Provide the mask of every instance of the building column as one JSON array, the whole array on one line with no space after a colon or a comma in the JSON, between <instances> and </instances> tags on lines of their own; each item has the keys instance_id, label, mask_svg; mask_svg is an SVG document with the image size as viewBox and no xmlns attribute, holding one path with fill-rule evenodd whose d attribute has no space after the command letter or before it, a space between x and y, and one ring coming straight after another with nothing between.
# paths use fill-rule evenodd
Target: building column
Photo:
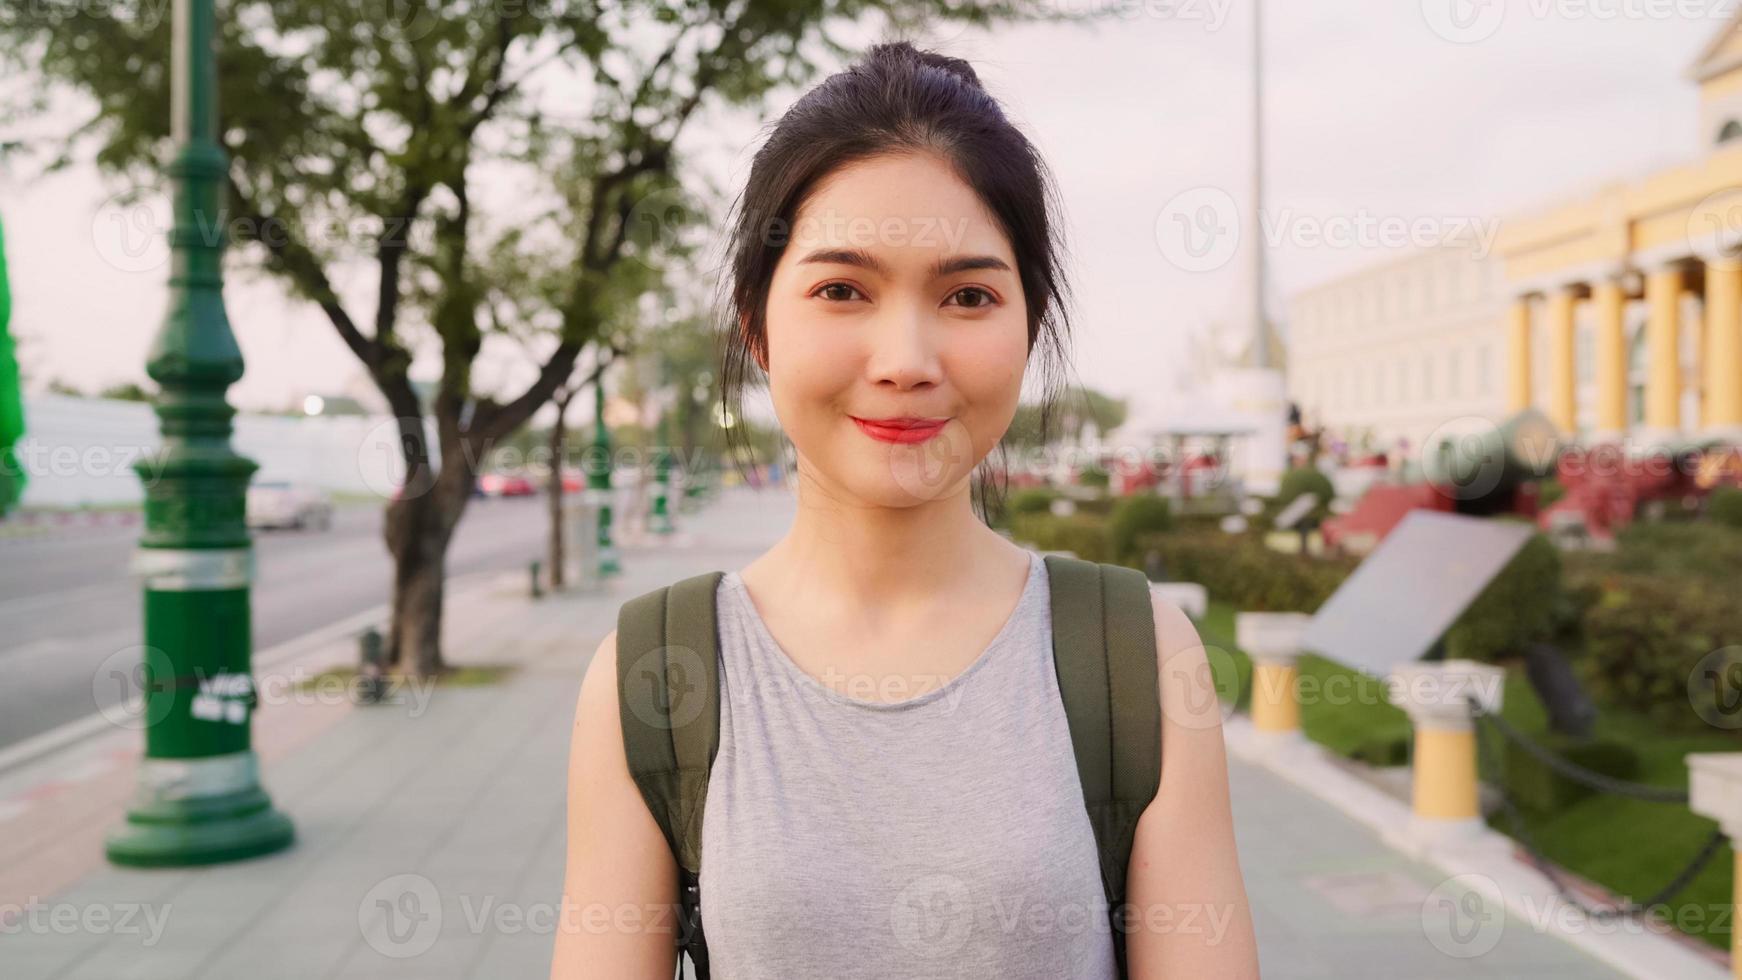
<instances>
[{"instance_id":1,"label":"building column","mask_svg":"<svg viewBox=\"0 0 1742 980\"><path fill-rule=\"evenodd\" d=\"M1703 381L1702 402L1705 424L1712 429L1742 432L1742 257L1720 257L1708 261L1706 267L1706 337L1701 364Z\"/></svg>"},{"instance_id":2,"label":"building column","mask_svg":"<svg viewBox=\"0 0 1742 980\"><path fill-rule=\"evenodd\" d=\"M1532 403L1531 312L1531 296L1518 296L1512 302L1508 316L1507 336L1509 383L1508 413L1515 413L1530 407Z\"/></svg>"},{"instance_id":3,"label":"building column","mask_svg":"<svg viewBox=\"0 0 1742 980\"><path fill-rule=\"evenodd\" d=\"M1550 347L1549 416L1564 434L1577 433L1575 361L1575 324L1574 313L1577 294L1575 285L1562 285L1551 290L1547 295L1546 316Z\"/></svg>"},{"instance_id":4,"label":"building column","mask_svg":"<svg viewBox=\"0 0 1742 980\"><path fill-rule=\"evenodd\" d=\"M1684 282L1684 273L1679 265L1670 264L1651 270L1646 277L1646 297L1649 309L1646 344L1648 371L1645 395L1644 424L1654 437L1674 437L1680 430L1680 403L1682 382L1680 364L1680 303Z\"/></svg>"},{"instance_id":5,"label":"building column","mask_svg":"<svg viewBox=\"0 0 1742 980\"><path fill-rule=\"evenodd\" d=\"M1605 277L1592 284L1592 301L1595 317L1594 350L1594 366L1596 378L1596 433L1601 438L1618 439L1627 427L1627 351L1624 322L1626 296L1620 281L1613 277Z\"/></svg>"}]
</instances>

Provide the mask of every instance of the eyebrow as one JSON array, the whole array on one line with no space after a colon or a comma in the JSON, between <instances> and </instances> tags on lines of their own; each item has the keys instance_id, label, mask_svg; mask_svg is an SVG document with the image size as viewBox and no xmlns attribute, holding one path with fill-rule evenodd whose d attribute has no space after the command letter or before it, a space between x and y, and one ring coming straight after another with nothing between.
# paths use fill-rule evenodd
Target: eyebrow
<instances>
[{"instance_id":1,"label":"eyebrow","mask_svg":"<svg viewBox=\"0 0 1742 980\"><path fill-rule=\"evenodd\" d=\"M881 261L863 249L825 249L815 250L799 260L800 264L815 263L848 265L870 269L887 278L889 270ZM996 256L984 255L964 255L940 259L929 268L928 275L932 280L958 272L985 269L1010 271L1008 264Z\"/></svg>"}]
</instances>

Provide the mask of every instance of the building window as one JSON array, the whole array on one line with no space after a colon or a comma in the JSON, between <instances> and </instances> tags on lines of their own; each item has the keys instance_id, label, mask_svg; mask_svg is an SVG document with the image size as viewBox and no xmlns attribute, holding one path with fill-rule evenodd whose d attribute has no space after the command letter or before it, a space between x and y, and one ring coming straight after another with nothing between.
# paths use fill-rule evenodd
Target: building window
<instances>
[{"instance_id":1,"label":"building window","mask_svg":"<svg viewBox=\"0 0 1742 980\"><path fill-rule=\"evenodd\" d=\"M1590 382L1594 374L1593 359L1593 340L1590 331L1581 329L1575 333L1575 376L1578 382L1582 384Z\"/></svg>"},{"instance_id":2,"label":"building window","mask_svg":"<svg viewBox=\"0 0 1742 980\"><path fill-rule=\"evenodd\" d=\"M1449 353L1448 374L1448 396L1454 398L1460 397L1462 388L1461 369L1462 353L1461 349L1454 349Z\"/></svg>"},{"instance_id":3,"label":"building window","mask_svg":"<svg viewBox=\"0 0 1742 980\"><path fill-rule=\"evenodd\" d=\"M1422 366L1422 394L1424 399L1431 399L1435 397L1434 392L1434 379L1433 360L1431 354L1423 357Z\"/></svg>"},{"instance_id":4,"label":"building window","mask_svg":"<svg viewBox=\"0 0 1742 980\"><path fill-rule=\"evenodd\" d=\"M1477 362L1478 380L1478 394L1485 396L1490 393L1492 384L1492 346L1485 344L1481 347Z\"/></svg>"}]
</instances>

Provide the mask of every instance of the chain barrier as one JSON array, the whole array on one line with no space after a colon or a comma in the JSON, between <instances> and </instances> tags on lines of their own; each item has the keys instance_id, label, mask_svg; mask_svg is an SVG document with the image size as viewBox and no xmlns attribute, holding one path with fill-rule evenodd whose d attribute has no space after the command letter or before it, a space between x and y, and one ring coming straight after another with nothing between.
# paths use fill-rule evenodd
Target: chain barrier
<instances>
[{"instance_id":1,"label":"chain barrier","mask_svg":"<svg viewBox=\"0 0 1742 980\"><path fill-rule=\"evenodd\" d=\"M1562 879L1559 871L1538 846L1517 803L1505 789L1504 780L1497 778L1498 794L1516 841L1522 846L1534 866L1550 882L1560 899L1595 921L1603 922L1648 915L1684 889L1710 862L1726 839L1722 829L1715 829L1687 865L1642 903L1626 899L1620 904L1604 907L1588 906ZM1572 781L1604 793L1655 803L1687 803L1688 791L1620 780L1565 760L1530 739L1499 716L1485 711L1472 698L1468 704L1477 727L1475 739L1480 765L1490 773L1500 774L1482 729L1491 729Z\"/></svg>"}]
</instances>

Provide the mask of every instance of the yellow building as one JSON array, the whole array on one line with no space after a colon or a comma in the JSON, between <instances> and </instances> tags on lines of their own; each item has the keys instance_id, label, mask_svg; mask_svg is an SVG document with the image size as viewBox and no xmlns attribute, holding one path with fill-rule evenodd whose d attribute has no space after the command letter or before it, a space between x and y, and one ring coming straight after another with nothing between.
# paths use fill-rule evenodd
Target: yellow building
<instances>
[{"instance_id":1,"label":"yellow building","mask_svg":"<svg viewBox=\"0 0 1742 980\"><path fill-rule=\"evenodd\" d=\"M1504 220L1497 245L1509 297L1504 321L1507 409L1539 406L1563 430L1593 440L1622 438L1647 444L1707 436L1742 437L1742 17L1739 13L1700 55L1689 72L1700 87L1703 157L1693 162L1607 187L1543 211Z\"/></svg>"}]
</instances>

